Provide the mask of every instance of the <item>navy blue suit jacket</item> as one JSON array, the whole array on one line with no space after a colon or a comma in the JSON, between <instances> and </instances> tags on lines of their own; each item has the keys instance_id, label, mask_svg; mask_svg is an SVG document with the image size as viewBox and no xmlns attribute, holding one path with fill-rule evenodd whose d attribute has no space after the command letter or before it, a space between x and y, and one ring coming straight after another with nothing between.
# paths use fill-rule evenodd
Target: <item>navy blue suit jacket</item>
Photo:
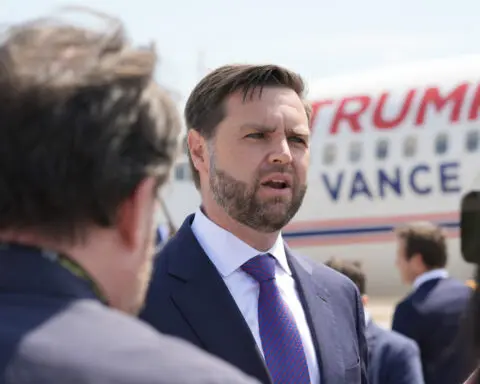
<instances>
[{"instance_id":1,"label":"navy blue suit jacket","mask_svg":"<svg viewBox=\"0 0 480 384\"><path fill-rule=\"evenodd\" d=\"M221 276L198 242L191 228L194 215L189 215L176 235L165 245L157 259L144 310L140 317L163 333L178 336L233 364L263 383L270 383L271 379L263 359L250 330ZM336 271L295 255L286 247L287 257L295 279L313 336L321 372L322 384L367 384L366 362L367 358L363 309L358 291L350 280Z\"/></svg>"},{"instance_id":2,"label":"navy blue suit jacket","mask_svg":"<svg viewBox=\"0 0 480 384\"><path fill-rule=\"evenodd\" d=\"M468 375L472 368L471 361L466 354L468 350L463 342L459 338L461 325L466 314L472 291L469 287L457 280L450 278L429 280L423 284L400 303L396 307L394 314L392 328L397 331L416 341L420 349L425 382L427 384L456 384L462 382Z\"/></svg>"},{"instance_id":3,"label":"navy blue suit jacket","mask_svg":"<svg viewBox=\"0 0 480 384\"><path fill-rule=\"evenodd\" d=\"M218 383L256 384L256 380L248 378L242 372L182 340L160 334L139 320L108 308L99 301L85 280L80 279L58 264L43 257L39 251L23 247L16 250L0 251L0 384L207 384Z\"/></svg>"},{"instance_id":4,"label":"navy blue suit jacket","mask_svg":"<svg viewBox=\"0 0 480 384\"><path fill-rule=\"evenodd\" d=\"M371 320L367 325L367 342L369 353L369 384L424 384L422 368L419 349L414 341L394 331L384 329L380 327Z\"/></svg>"}]
</instances>

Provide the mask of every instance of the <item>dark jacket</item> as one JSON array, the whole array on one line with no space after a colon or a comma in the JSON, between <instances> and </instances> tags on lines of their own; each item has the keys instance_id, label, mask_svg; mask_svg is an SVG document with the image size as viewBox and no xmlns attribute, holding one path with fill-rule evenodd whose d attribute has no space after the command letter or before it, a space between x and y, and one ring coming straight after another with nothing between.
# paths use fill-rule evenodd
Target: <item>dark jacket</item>
<instances>
[{"instance_id":1,"label":"dark jacket","mask_svg":"<svg viewBox=\"0 0 480 384\"><path fill-rule=\"evenodd\" d=\"M241 372L181 340L159 334L153 329L139 320L108 308L99 301L88 284L57 263L46 258L37 250L21 247L14 250L0 250L0 384L163 384L201 384L224 383L255 384L255 380L249 379Z\"/></svg>"}]
</instances>

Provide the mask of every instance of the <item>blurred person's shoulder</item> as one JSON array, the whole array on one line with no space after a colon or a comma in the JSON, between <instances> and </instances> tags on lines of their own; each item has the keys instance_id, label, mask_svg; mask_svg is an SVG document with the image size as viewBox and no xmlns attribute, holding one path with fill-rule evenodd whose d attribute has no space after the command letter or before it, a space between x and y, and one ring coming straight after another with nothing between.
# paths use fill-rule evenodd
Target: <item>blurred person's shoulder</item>
<instances>
[{"instance_id":1,"label":"blurred person's shoulder","mask_svg":"<svg viewBox=\"0 0 480 384\"><path fill-rule=\"evenodd\" d=\"M53 316L24 336L17 346L15 355L8 365L5 375L6 382L13 384L64 382L72 384L81 383L123 384L132 383L166 383L205 384L224 383L253 384L257 382L215 357L211 356L182 340L161 334L140 320L104 306L92 300L78 300Z\"/></svg>"},{"instance_id":2,"label":"blurred person's shoulder","mask_svg":"<svg viewBox=\"0 0 480 384\"><path fill-rule=\"evenodd\" d=\"M396 358L398 358L400 352L403 352L404 357L409 357L420 354L419 348L416 342L412 339L394 330L388 329L381 326L375 323L376 330L385 340L389 347L389 350L393 353Z\"/></svg>"}]
</instances>

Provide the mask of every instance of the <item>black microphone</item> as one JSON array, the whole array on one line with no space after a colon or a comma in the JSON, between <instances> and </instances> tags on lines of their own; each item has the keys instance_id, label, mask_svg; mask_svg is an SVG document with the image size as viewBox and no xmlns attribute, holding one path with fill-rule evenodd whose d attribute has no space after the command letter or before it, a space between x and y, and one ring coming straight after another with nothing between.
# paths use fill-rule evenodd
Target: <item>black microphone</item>
<instances>
[{"instance_id":1,"label":"black microphone","mask_svg":"<svg viewBox=\"0 0 480 384\"><path fill-rule=\"evenodd\" d=\"M477 191L471 191L462 198L461 205L460 230L461 246L461 250L463 258L466 262L480 265L480 191L476 190Z\"/></svg>"}]
</instances>

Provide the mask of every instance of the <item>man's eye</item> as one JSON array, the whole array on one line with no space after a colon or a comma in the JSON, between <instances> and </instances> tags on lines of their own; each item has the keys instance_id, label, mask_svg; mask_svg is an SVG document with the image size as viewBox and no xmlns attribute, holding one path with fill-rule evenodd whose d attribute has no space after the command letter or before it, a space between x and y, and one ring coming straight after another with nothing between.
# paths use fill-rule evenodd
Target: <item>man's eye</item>
<instances>
[{"instance_id":1,"label":"man's eye","mask_svg":"<svg viewBox=\"0 0 480 384\"><path fill-rule=\"evenodd\" d=\"M250 138L259 139L266 137L264 133L253 133L251 134L246 135L246 137Z\"/></svg>"},{"instance_id":2,"label":"man's eye","mask_svg":"<svg viewBox=\"0 0 480 384\"><path fill-rule=\"evenodd\" d=\"M295 136L291 136L293 137L289 137L289 140L304 144L307 142L303 139L303 138Z\"/></svg>"}]
</instances>

